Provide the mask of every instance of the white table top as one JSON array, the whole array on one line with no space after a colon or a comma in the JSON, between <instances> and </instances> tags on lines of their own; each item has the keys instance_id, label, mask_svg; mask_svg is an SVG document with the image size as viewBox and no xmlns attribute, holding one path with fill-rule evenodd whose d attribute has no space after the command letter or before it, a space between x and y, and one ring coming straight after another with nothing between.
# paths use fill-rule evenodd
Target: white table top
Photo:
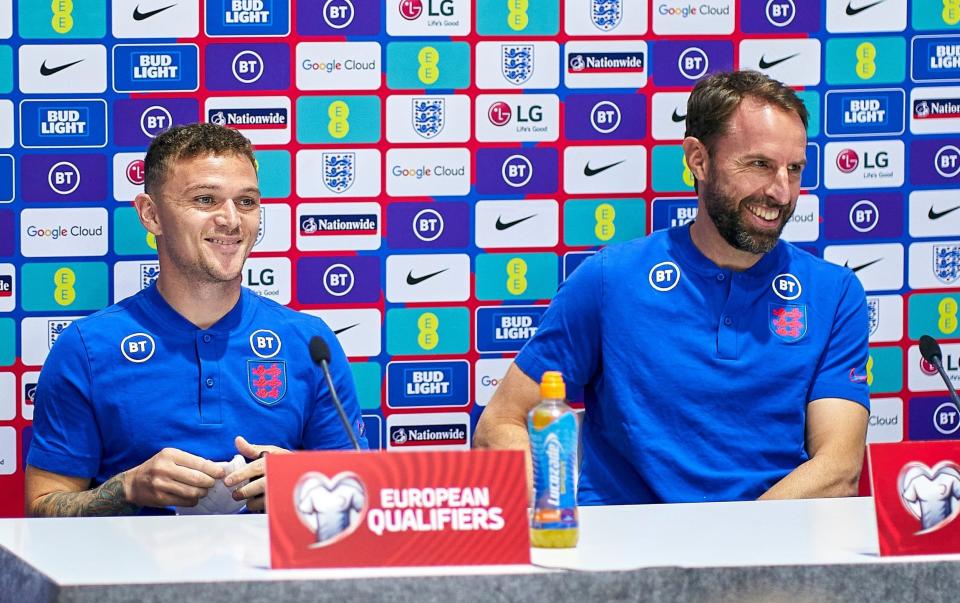
<instances>
[{"instance_id":1,"label":"white table top","mask_svg":"<svg viewBox=\"0 0 960 603\"><path fill-rule=\"evenodd\" d=\"M581 570L620 570L668 566L693 568L707 567L896 563L898 559L879 559L873 507L871 498L597 507L581 507L581 536L578 548L563 550L532 549L533 565L424 568L394 568L307 570L269 570L267 522L264 515L193 517L164 517L13 519L0 520L0 544L60 585L151 584L224 581L259 581L488 574L518 574L544 572L554 568ZM922 558L958 560L960 555Z\"/></svg>"}]
</instances>

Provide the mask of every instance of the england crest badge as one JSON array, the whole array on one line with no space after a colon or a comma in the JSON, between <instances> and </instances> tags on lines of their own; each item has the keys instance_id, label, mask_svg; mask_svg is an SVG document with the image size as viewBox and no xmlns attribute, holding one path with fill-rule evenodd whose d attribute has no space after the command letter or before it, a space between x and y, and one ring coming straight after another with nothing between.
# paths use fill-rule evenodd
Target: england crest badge
<instances>
[{"instance_id":1,"label":"england crest badge","mask_svg":"<svg viewBox=\"0 0 960 603\"><path fill-rule=\"evenodd\" d=\"M324 152L322 156L323 182L328 189L335 193L343 193L351 187L354 181L356 160L356 154L352 152L330 153Z\"/></svg>"},{"instance_id":2,"label":"england crest badge","mask_svg":"<svg viewBox=\"0 0 960 603\"><path fill-rule=\"evenodd\" d=\"M422 137L428 139L433 138L439 134L443 129L445 122L445 99L441 98L415 98L412 102L412 116L413 128L416 133Z\"/></svg>"},{"instance_id":3,"label":"england crest badge","mask_svg":"<svg viewBox=\"0 0 960 603\"><path fill-rule=\"evenodd\" d=\"M874 335L879 327L880 321L880 306L878 298L867 298L868 306L869 330L869 335Z\"/></svg>"},{"instance_id":4,"label":"england crest badge","mask_svg":"<svg viewBox=\"0 0 960 603\"><path fill-rule=\"evenodd\" d=\"M933 267L936 278L946 284L950 284L956 281L960 275L960 245L955 244L953 245L933 245Z\"/></svg>"},{"instance_id":5,"label":"england crest badge","mask_svg":"<svg viewBox=\"0 0 960 603\"><path fill-rule=\"evenodd\" d=\"M612 30L618 26L622 18L622 6L623 0L591 0L590 5L591 19L594 25L602 31L607 32Z\"/></svg>"},{"instance_id":6,"label":"england crest badge","mask_svg":"<svg viewBox=\"0 0 960 603\"><path fill-rule=\"evenodd\" d=\"M73 321L74 320L48 320L48 348L51 349L58 338Z\"/></svg>"},{"instance_id":7,"label":"england crest badge","mask_svg":"<svg viewBox=\"0 0 960 603\"><path fill-rule=\"evenodd\" d=\"M285 361L274 361L266 362L262 360L247 360L248 390L256 401L267 406L272 406L284 397L287 383Z\"/></svg>"},{"instance_id":8,"label":"england crest badge","mask_svg":"<svg viewBox=\"0 0 960 603\"><path fill-rule=\"evenodd\" d=\"M140 286L141 290L148 288L155 282L159 275L160 268L159 267L159 262L148 262L139 264L140 272Z\"/></svg>"},{"instance_id":9,"label":"england crest badge","mask_svg":"<svg viewBox=\"0 0 960 603\"><path fill-rule=\"evenodd\" d=\"M769 304L768 324L772 333L788 343L800 340L807 333L807 313L805 305L783 304Z\"/></svg>"},{"instance_id":10,"label":"england crest badge","mask_svg":"<svg viewBox=\"0 0 960 603\"><path fill-rule=\"evenodd\" d=\"M505 44L501 46L501 66L503 76L511 83L518 86L529 80L533 73L534 67L534 46L531 44Z\"/></svg>"}]
</instances>

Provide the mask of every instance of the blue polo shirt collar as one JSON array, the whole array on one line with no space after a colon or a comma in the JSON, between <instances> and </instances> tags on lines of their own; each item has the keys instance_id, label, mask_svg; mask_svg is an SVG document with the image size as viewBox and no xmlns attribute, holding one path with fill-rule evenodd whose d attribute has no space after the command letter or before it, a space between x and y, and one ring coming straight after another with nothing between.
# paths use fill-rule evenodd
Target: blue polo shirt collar
<instances>
[{"instance_id":1,"label":"blue polo shirt collar","mask_svg":"<svg viewBox=\"0 0 960 603\"><path fill-rule=\"evenodd\" d=\"M144 309L149 317L157 324L160 329L172 329L180 331L193 332L202 330L177 312L165 299L160 293L155 282L145 290L142 297ZM240 295L237 302L232 309L213 325L205 330L218 333L227 333L245 325L252 320L256 307L247 296L254 294L242 287Z\"/></svg>"},{"instance_id":2,"label":"blue polo shirt collar","mask_svg":"<svg viewBox=\"0 0 960 603\"><path fill-rule=\"evenodd\" d=\"M672 229L668 231L671 241L671 248L681 262L683 268L707 276L722 273L729 276L731 273L751 279L768 280L777 274L779 269L784 266L788 260L786 246L781 239L772 250L763 255L759 261L751 267L743 271L735 271L725 268L721 268L701 252L693 242L690 232L692 222L684 227Z\"/></svg>"}]
</instances>

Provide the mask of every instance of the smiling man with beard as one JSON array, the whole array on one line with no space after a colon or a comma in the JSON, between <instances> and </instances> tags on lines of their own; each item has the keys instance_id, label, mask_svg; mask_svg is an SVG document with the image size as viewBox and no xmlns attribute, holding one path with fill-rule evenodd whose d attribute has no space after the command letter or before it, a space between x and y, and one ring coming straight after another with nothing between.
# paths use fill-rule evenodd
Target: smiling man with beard
<instances>
[{"instance_id":1,"label":"smiling man with beard","mask_svg":"<svg viewBox=\"0 0 960 603\"><path fill-rule=\"evenodd\" d=\"M585 407L578 500L582 504L617 504L843 496L855 494L863 456L869 405L866 369L868 354L868 323L864 289L849 269L830 264L779 239L796 206L805 162L807 110L791 88L756 72L717 73L699 82L688 99L687 128L682 147L698 193L698 218L691 225L655 232L645 238L605 248L579 266L556 294L535 336L523 347L480 419L473 442L479 447L530 449L525 416L538 401L538 380L545 370L561 370L569 384L583 388Z\"/></svg>"},{"instance_id":2,"label":"smiling man with beard","mask_svg":"<svg viewBox=\"0 0 960 603\"><path fill-rule=\"evenodd\" d=\"M308 354L308 343L315 335L328 341L332 377L361 444L367 447L351 371L335 336L322 320L278 305L241 286L241 273L260 226L260 196L254 151L240 132L208 123L174 127L155 138L145 157L145 191L133 201L142 224L156 239L160 272L155 282L137 294L74 323L59 336L41 372L36 394L33 437L27 460L25 491L27 513L38 516L69 516L172 513L171 507L194 507L219 480L234 492L217 507L207 499L203 510L231 512L244 505L255 512L264 509L264 453L300 449L352 448L332 402L330 392ZM249 461L228 473L223 466L238 453Z\"/></svg>"}]
</instances>

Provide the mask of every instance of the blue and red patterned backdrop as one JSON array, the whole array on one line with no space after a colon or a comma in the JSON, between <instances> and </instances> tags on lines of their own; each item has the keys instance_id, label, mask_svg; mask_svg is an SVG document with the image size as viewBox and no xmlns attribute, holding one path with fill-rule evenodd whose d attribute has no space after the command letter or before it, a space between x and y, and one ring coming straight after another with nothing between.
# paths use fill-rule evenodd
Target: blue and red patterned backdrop
<instances>
[{"instance_id":1,"label":"blue and red patterned backdrop","mask_svg":"<svg viewBox=\"0 0 960 603\"><path fill-rule=\"evenodd\" d=\"M24 453L31 438L32 398L39 369L56 337L69 322L132 294L157 278L155 243L140 225L129 202L142 187L142 153L152 137L174 123L210 121L241 129L256 145L264 201L261 233L244 273L244 282L262 295L328 320L351 359L371 443L382 448L462 448L511 357L534 331L558 284L595 248L689 221L695 216L691 179L680 150L687 93L698 78L717 69L756 68L799 89L812 114L803 195L784 237L831 261L852 267L867 289L871 312L871 442L957 437L960 418L945 405L944 386L920 358L915 341L926 332L943 340L946 370L960 382L960 210L960 0L20 0L0 0L0 517L21 515Z\"/></svg>"}]
</instances>

